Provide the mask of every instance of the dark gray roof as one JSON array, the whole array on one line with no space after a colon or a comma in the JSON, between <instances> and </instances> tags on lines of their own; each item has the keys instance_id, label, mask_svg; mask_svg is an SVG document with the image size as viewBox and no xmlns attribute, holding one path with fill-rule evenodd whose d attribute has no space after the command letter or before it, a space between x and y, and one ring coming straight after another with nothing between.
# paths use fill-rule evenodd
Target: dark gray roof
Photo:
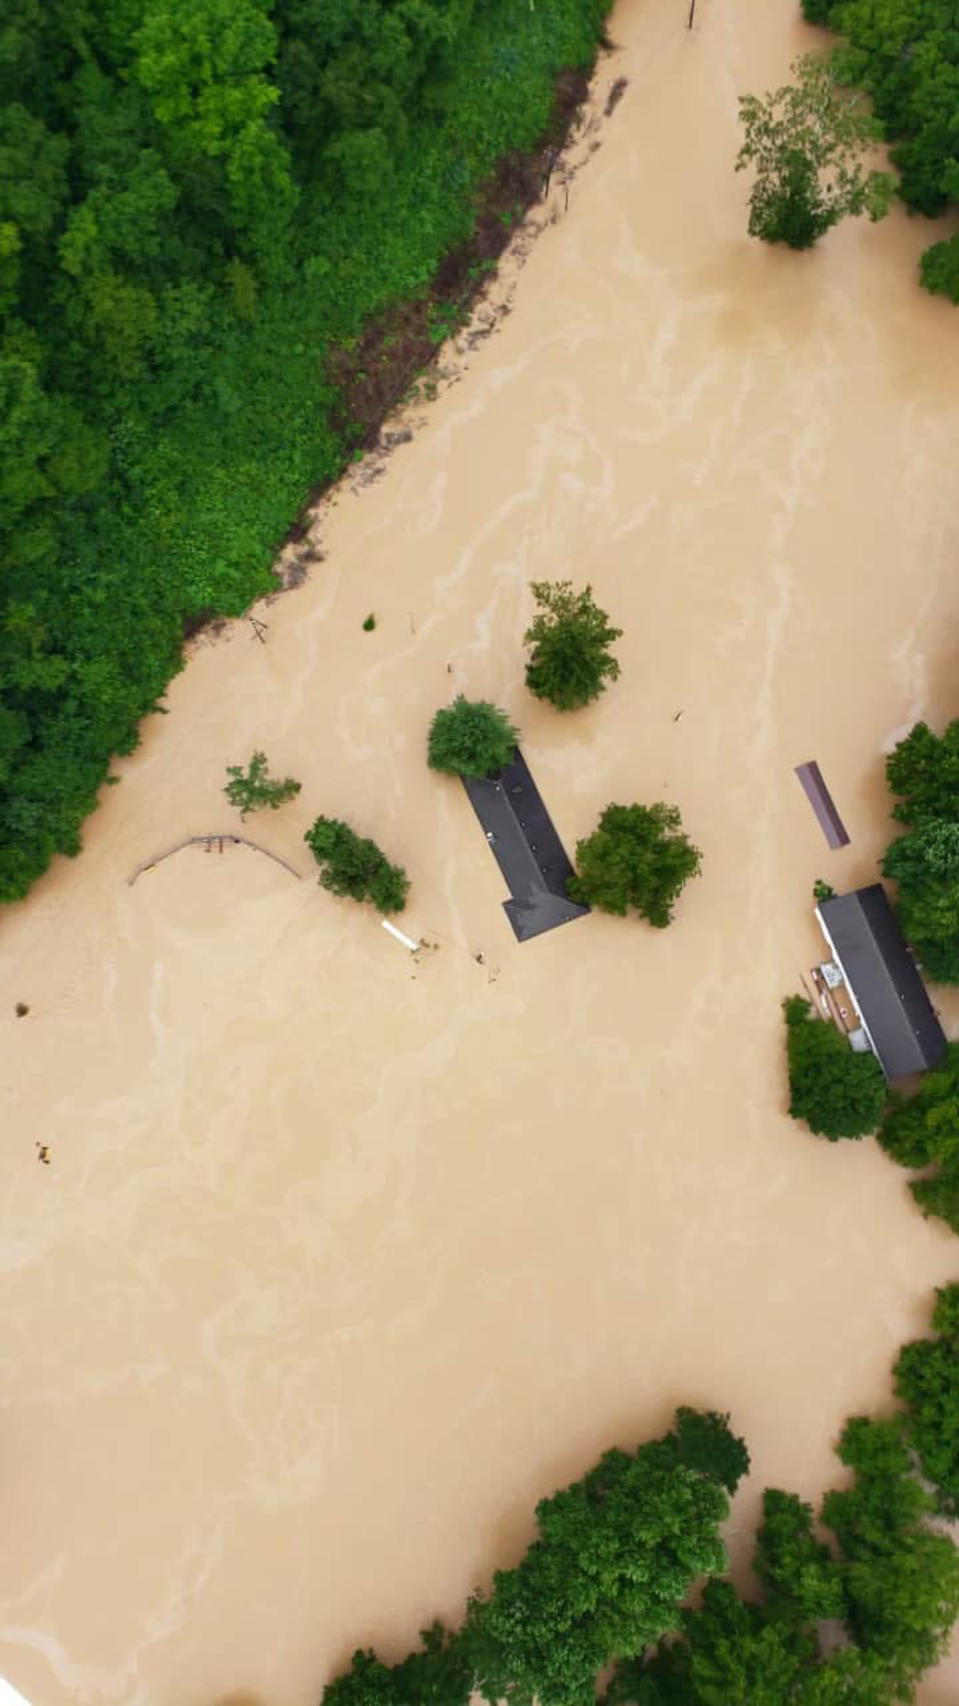
<instances>
[{"instance_id":1,"label":"dark gray roof","mask_svg":"<svg viewBox=\"0 0 959 1706\"><path fill-rule=\"evenodd\" d=\"M892 1080L927 1069L938 1062L946 1050L945 1038L915 964L906 945L883 887L876 884L822 901L818 909L887 1077Z\"/></svg>"},{"instance_id":2,"label":"dark gray roof","mask_svg":"<svg viewBox=\"0 0 959 1706\"><path fill-rule=\"evenodd\" d=\"M511 762L498 776L487 779L463 778L466 790L512 896L503 905L516 937L522 942L590 911L566 898L566 882L574 871L518 747Z\"/></svg>"}]
</instances>

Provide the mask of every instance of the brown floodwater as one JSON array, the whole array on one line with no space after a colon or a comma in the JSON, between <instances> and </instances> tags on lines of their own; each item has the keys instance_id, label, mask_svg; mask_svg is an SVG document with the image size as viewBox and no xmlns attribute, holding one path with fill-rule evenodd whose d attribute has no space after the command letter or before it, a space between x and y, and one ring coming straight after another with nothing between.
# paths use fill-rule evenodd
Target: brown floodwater
<instances>
[{"instance_id":1,"label":"brown floodwater","mask_svg":"<svg viewBox=\"0 0 959 1706\"><path fill-rule=\"evenodd\" d=\"M831 1448L844 1416L887 1404L896 1346L926 1328L931 1288L959 1274L959 1245L914 1210L902 1175L870 1143L828 1146L785 1117L780 1003L818 953L810 886L871 880L888 827L882 756L913 719L954 714L959 316L917 289L914 266L929 229L898 214L882 226L848 225L804 257L747 241L744 178L734 175L737 92L783 80L792 55L811 41L792 0L700 0L692 34L682 0L620 5L570 191L554 180L545 228L504 275L513 310L487 340L449 354L452 383L412 415L413 439L358 472L317 518L324 557L301 588L264 607L265 645L244 622L202 639L87 829L82 858L58 863L0 932L4 1131L1 1671L37 1706L305 1706L361 1641L396 1656L434 1613L455 1621L469 1591L530 1539L533 1503L612 1445L661 1429L678 1401L728 1408L752 1449L755 1473L735 1503L729 1541L742 1561L764 1483L818 1495L838 1474ZM518 947L501 910L502 881L461 787L424 767L429 716L456 689L498 699L520 722L531 767L570 848L609 800L675 800L705 860L667 933L596 915ZM594 709L566 719L524 692L520 646L532 578L586 579L623 629L621 680ZM371 914L319 892L301 835L318 811L349 818L407 866L414 887L404 925L434 945L413 961ZM222 799L224 768L259 747L304 785L297 801L244 827L305 879L242 847L185 850L128 883L133 870L184 837L240 827ZM830 854L792 770L816 758L853 840ZM923 1706L945 1706L959 1680L957 1662L924 1684ZM616 76L630 81L612 117L601 111Z\"/></svg>"}]
</instances>

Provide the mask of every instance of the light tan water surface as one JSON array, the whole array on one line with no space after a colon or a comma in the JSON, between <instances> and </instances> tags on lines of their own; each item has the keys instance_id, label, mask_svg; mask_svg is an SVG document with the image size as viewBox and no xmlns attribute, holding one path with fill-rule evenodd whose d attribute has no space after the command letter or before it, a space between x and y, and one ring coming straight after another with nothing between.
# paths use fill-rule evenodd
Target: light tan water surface
<instances>
[{"instance_id":1,"label":"light tan water surface","mask_svg":"<svg viewBox=\"0 0 959 1706\"><path fill-rule=\"evenodd\" d=\"M372 483L349 486L319 519L325 557L305 587L264 609L265 645L244 624L201 644L89 827L81 860L59 863L0 933L5 1145L0 1669L40 1706L204 1706L234 1695L267 1706L305 1706L360 1641L397 1655L434 1613L456 1620L467 1592L529 1541L533 1503L614 1442L635 1443L685 1401L729 1408L752 1448L756 1473L736 1502L730 1541L742 1558L764 1482L816 1496L837 1474L831 1445L846 1414L886 1403L895 1347L925 1327L931 1288L959 1274L959 1245L913 1210L902 1176L870 1144L825 1145L785 1117L779 1003L817 953L810 885L870 880L887 830L882 755L914 718L954 715L959 318L913 282L927 229L904 218L837 231L811 256L771 252L744 237L746 183L734 175L737 91L778 81L806 41L791 0L701 0L691 35L680 0L628 0L612 18L619 51L599 68L597 113L614 76L630 79L622 103L580 142L582 167L515 280L514 309ZM526 755L570 847L609 800L676 800L705 860L668 933L595 916L518 947L502 914L500 877L460 786L426 772L423 740L432 711L457 688L500 700L523 726ZM412 961L365 910L335 901L250 850L186 850L127 884L132 870L183 837L237 826L221 795L225 767L257 747L304 784L298 801L245 827L310 879L302 832L318 811L349 817L410 870L409 930L437 945ZM624 630L621 680L596 708L566 720L524 694L519 646L533 577L587 578ZM791 767L818 758L853 840L830 855ZM959 1668L926 1684L926 1706L953 1698Z\"/></svg>"}]
</instances>

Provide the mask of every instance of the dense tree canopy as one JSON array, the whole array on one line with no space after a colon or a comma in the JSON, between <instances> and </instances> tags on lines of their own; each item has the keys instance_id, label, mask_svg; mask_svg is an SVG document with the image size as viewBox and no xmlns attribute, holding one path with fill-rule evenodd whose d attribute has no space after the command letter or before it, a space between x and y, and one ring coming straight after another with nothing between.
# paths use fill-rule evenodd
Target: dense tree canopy
<instances>
[{"instance_id":1,"label":"dense tree canopy","mask_svg":"<svg viewBox=\"0 0 959 1706\"><path fill-rule=\"evenodd\" d=\"M951 1540L929 1529L926 1519L932 1505L915 1475L906 1441L905 1417L886 1420L856 1418L846 1426L839 1445L840 1460L855 1472L852 1487L825 1496L821 1520L835 1535L835 1548L814 1535L812 1508L784 1491L766 1489L754 1561L762 1597L744 1600L727 1581L710 1580L698 1607L683 1611L681 1637L664 1641L650 1656L638 1655L617 1666L606 1699L609 1706L888 1706L912 1700L918 1676L942 1654L959 1604L959 1556ZM851 1644L826 1650L819 1641L821 1620L842 1620Z\"/></svg>"},{"instance_id":2,"label":"dense tree canopy","mask_svg":"<svg viewBox=\"0 0 959 1706\"><path fill-rule=\"evenodd\" d=\"M936 1337L911 1342L902 1348L894 1369L895 1392L908 1409L908 1438L919 1456L924 1475L935 1486L938 1510L951 1517L959 1516L959 1283L938 1289L932 1323Z\"/></svg>"},{"instance_id":3,"label":"dense tree canopy","mask_svg":"<svg viewBox=\"0 0 959 1706\"><path fill-rule=\"evenodd\" d=\"M671 1432L630 1452L610 1450L586 1476L540 1503L536 1512L538 1534L515 1569L496 1572L490 1594L473 1596L464 1628L452 1638L438 1625L423 1635L423 1648L394 1667L384 1666L370 1650L356 1652L349 1670L326 1688L322 1706L465 1706L472 1689L494 1702L501 1697L523 1706L582 1706L594 1697L597 1674L606 1663L678 1625L680 1602L698 1573L722 1566L725 1555L718 1528L728 1511L728 1496L748 1468L748 1452L721 1415L683 1408Z\"/></svg>"},{"instance_id":4,"label":"dense tree canopy","mask_svg":"<svg viewBox=\"0 0 959 1706\"><path fill-rule=\"evenodd\" d=\"M611 626L607 614L594 603L591 586L575 593L570 581L532 583L531 589L539 609L524 637L524 644L532 648L526 668L526 683L532 693L562 710L580 709L605 691L606 683L618 679L619 665L608 649L623 632Z\"/></svg>"},{"instance_id":5,"label":"dense tree canopy","mask_svg":"<svg viewBox=\"0 0 959 1706\"><path fill-rule=\"evenodd\" d=\"M900 176L899 193L910 208L932 217L959 200L959 34L953 0L803 0L803 13L810 22L828 24L846 39L837 57L840 76L867 89L891 146L890 157ZM959 302L959 237L953 236L927 250L920 267L925 285Z\"/></svg>"},{"instance_id":6,"label":"dense tree canopy","mask_svg":"<svg viewBox=\"0 0 959 1706\"><path fill-rule=\"evenodd\" d=\"M319 816L304 836L321 868L320 884L332 894L361 901L369 900L383 913L400 912L405 908L410 882L402 868L389 862L372 839L360 837L346 822Z\"/></svg>"},{"instance_id":7,"label":"dense tree canopy","mask_svg":"<svg viewBox=\"0 0 959 1706\"><path fill-rule=\"evenodd\" d=\"M537 1509L538 1538L516 1570L496 1574L491 1597L472 1601L464 1638L476 1670L476 1687L491 1704L504 1698L521 1706L583 1706L603 1665L647 1644L676 1624L679 1603L698 1574L715 1569L724 1552L717 1529L729 1510L726 1493L715 1480L683 1466L662 1462L642 1449L635 1454L611 1451L585 1479L542 1502Z\"/></svg>"},{"instance_id":8,"label":"dense tree canopy","mask_svg":"<svg viewBox=\"0 0 959 1706\"><path fill-rule=\"evenodd\" d=\"M798 249L806 249L843 217L868 212L874 220L886 212L893 182L887 174L864 169L860 157L881 131L861 98L841 88L828 61L808 54L793 63L794 82L762 97L748 95L740 98L740 117L745 134L735 169L756 168L750 199L749 234Z\"/></svg>"},{"instance_id":9,"label":"dense tree canopy","mask_svg":"<svg viewBox=\"0 0 959 1706\"><path fill-rule=\"evenodd\" d=\"M459 694L451 705L437 710L431 723L428 739L428 762L431 768L447 773L470 777L487 777L503 769L512 760L519 734L506 713L487 701L472 701Z\"/></svg>"},{"instance_id":10,"label":"dense tree canopy","mask_svg":"<svg viewBox=\"0 0 959 1706\"><path fill-rule=\"evenodd\" d=\"M883 873L897 882L899 915L902 926L929 976L938 981L959 983L959 722L952 722L939 738L923 723L918 723L887 759L887 778L892 792L900 796L892 815L911 830L891 843L882 862Z\"/></svg>"},{"instance_id":11,"label":"dense tree canopy","mask_svg":"<svg viewBox=\"0 0 959 1706\"><path fill-rule=\"evenodd\" d=\"M876 1130L887 1100L886 1082L878 1061L871 1052L856 1053L832 1023L816 1018L808 999L792 996L783 1003L787 1027L787 1058L790 1094L789 1115L805 1122L814 1133L833 1139L858 1138Z\"/></svg>"},{"instance_id":12,"label":"dense tree canopy","mask_svg":"<svg viewBox=\"0 0 959 1706\"><path fill-rule=\"evenodd\" d=\"M355 1651L349 1669L326 1688L323 1695L323 1706L467 1706L472 1689L473 1671L462 1641L437 1622L421 1634L421 1647L391 1667L382 1662L370 1648Z\"/></svg>"},{"instance_id":13,"label":"dense tree canopy","mask_svg":"<svg viewBox=\"0 0 959 1706\"><path fill-rule=\"evenodd\" d=\"M658 929L670 924L673 909L685 884L700 871L701 855L683 831L679 808L658 802L652 806L612 804L606 807L593 834L576 844L576 873L567 886L572 900L624 917L631 908Z\"/></svg>"},{"instance_id":14,"label":"dense tree canopy","mask_svg":"<svg viewBox=\"0 0 959 1706\"><path fill-rule=\"evenodd\" d=\"M923 1471L941 1476L940 1497L956 1472L959 1285L940 1291L933 1325L942 1338L905 1348L897 1367L897 1385L907 1408L888 1418L855 1417L845 1425L837 1452L852 1482L824 1496L817 1524L812 1507L791 1493L767 1487L752 1561L759 1594L745 1599L728 1581L711 1576L695 1606L681 1607L685 1579L722 1554L716 1526L750 1461L722 1415L681 1409L670 1433L631 1452L610 1451L588 1475L537 1507L538 1535L515 1570L497 1572L490 1595L473 1597L464 1627L454 1635L437 1625L422 1636L422 1646L396 1665L386 1666L370 1650L356 1652L350 1669L326 1689L322 1706L466 1706L472 1691L526 1706L590 1706L601 1670L615 1660L605 1706L908 1706L922 1672L942 1657L959 1604L959 1553L950 1538L929 1526L933 1503L918 1476L913 1452L921 1453ZM935 1349L949 1340L948 1357Z\"/></svg>"},{"instance_id":15,"label":"dense tree canopy","mask_svg":"<svg viewBox=\"0 0 959 1706\"><path fill-rule=\"evenodd\" d=\"M924 1074L917 1092L909 1097L894 1093L878 1134L880 1145L900 1165L913 1169L928 1169L923 1177L911 1181L910 1190L924 1214L944 1219L954 1231L959 1232L959 1044L950 1043L945 1056L934 1070Z\"/></svg>"},{"instance_id":16,"label":"dense tree canopy","mask_svg":"<svg viewBox=\"0 0 959 1706\"><path fill-rule=\"evenodd\" d=\"M898 883L898 911L902 928L929 976L938 982L959 983L959 822L931 819L915 831L899 837L889 846L882 862L883 874Z\"/></svg>"},{"instance_id":17,"label":"dense tree canopy","mask_svg":"<svg viewBox=\"0 0 959 1706\"><path fill-rule=\"evenodd\" d=\"M884 1420L855 1418L846 1425L839 1447L840 1460L857 1473L853 1487L827 1494L822 1507L823 1522L836 1534L843 1560L848 1625L858 1644L884 1661L902 1697L909 1698L916 1679L942 1655L959 1607L959 1556L951 1539L930 1529L924 1519L934 1504L914 1476L903 1416Z\"/></svg>"},{"instance_id":18,"label":"dense tree canopy","mask_svg":"<svg viewBox=\"0 0 959 1706\"><path fill-rule=\"evenodd\" d=\"M899 797L893 809L893 816L899 822L916 827L933 820L959 821L959 719L949 723L942 736L937 736L925 722L919 722L895 747L886 762L886 774L890 792Z\"/></svg>"},{"instance_id":19,"label":"dense tree canopy","mask_svg":"<svg viewBox=\"0 0 959 1706\"><path fill-rule=\"evenodd\" d=\"M333 347L353 341L369 316L400 297L422 294L442 255L469 233L476 185L505 150L528 144L545 129L558 66L589 62L606 4L599 0L311 0L60 0L6 0L0 37L0 901L20 896L55 851L76 852L80 820L93 806L112 751L128 752L177 665L183 630L210 612L236 614L271 586L271 556L311 487L338 472L355 442L327 378Z\"/></svg>"}]
</instances>

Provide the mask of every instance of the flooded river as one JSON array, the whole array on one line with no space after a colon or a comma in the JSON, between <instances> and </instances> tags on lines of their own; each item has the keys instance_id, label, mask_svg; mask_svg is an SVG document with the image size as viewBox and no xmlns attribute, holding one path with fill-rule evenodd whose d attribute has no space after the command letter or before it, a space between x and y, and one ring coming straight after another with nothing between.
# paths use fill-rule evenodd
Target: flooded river
<instances>
[{"instance_id":1,"label":"flooded river","mask_svg":"<svg viewBox=\"0 0 959 1706\"><path fill-rule=\"evenodd\" d=\"M677 1401L727 1408L751 1445L756 1473L736 1501L730 1543L742 1559L763 1483L817 1495L837 1474L831 1446L844 1416L886 1403L895 1348L926 1325L932 1287L959 1274L959 1243L914 1210L901 1174L869 1144L826 1145L785 1117L780 1004L818 952L810 887L870 880L887 831L882 754L914 718L955 714L959 317L914 284L927 227L903 217L839 229L811 256L773 252L745 239L746 181L734 175L737 92L777 83L809 40L792 0L700 0L691 34L683 0L627 0L617 11L568 203L560 180L496 334L449 359L457 381L412 416L413 437L346 487L317 520L323 555L304 586L261 610L265 644L246 623L202 640L87 830L82 859L58 864L0 930L4 1142L1 1671L39 1706L306 1706L361 1641L398 1655L434 1613L455 1620L470 1589L522 1551L536 1498L583 1471L602 1449L661 1428ZM423 764L430 714L457 689L499 700L521 725L529 764L570 849L609 800L675 800L705 860L668 933L595 915L518 947L502 912L503 885L462 789ZM587 578L620 627L623 677L596 708L566 719L524 693L519 639L530 612L530 579ZM301 835L317 812L348 817L411 873L407 928L433 945L414 960L363 910L319 892ZM129 882L136 868L186 837L240 827L221 795L225 767L259 747L304 785L298 801L243 826L304 878L243 847L188 848ZM853 841L830 854L791 767L818 758ZM923 1706L955 1699L959 1665L926 1681ZM601 116L610 83L629 80L612 116Z\"/></svg>"}]
</instances>

